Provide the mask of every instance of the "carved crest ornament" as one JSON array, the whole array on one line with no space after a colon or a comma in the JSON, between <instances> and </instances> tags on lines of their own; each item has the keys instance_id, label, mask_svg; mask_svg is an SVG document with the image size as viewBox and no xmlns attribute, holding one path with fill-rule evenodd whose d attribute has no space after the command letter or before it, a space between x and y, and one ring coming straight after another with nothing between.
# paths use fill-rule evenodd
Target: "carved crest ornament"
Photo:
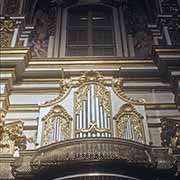
<instances>
[{"instance_id":1,"label":"carved crest ornament","mask_svg":"<svg viewBox=\"0 0 180 180\"><path fill-rule=\"evenodd\" d=\"M110 84L109 84L108 80L103 77L99 72L91 71L87 71L89 72L82 73L82 74L79 79L63 79L65 78L60 79L60 83L59 95L55 98L49 101L42 102L40 105L40 107L45 107L54 105L65 99L70 92L72 88L78 87L83 84L93 82L99 83L105 86L111 86L116 95L121 99L128 103L136 105L141 105L145 104L145 100L143 99L134 99L127 96L123 89L123 84L124 82L122 78L112 78Z\"/></svg>"}]
</instances>

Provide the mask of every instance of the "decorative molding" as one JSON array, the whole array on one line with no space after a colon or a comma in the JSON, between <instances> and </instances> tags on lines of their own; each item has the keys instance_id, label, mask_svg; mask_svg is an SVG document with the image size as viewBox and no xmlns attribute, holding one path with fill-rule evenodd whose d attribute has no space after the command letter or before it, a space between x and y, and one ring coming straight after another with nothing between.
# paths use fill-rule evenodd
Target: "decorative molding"
<instances>
[{"instance_id":1,"label":"decorative molding","mask_svg":"<svg viewBox=\"0 0 180 180\"><path fill-rule=\"evenodd\" d=\"M13 155L9 154L5 154L7 155L3 154L0 154L0 179L3 180L15 180L15 178L12 172L12 166L11 166L14 162L15 158L11 156Z\"/></svg>"},{"instance_id":2,"label":"decorative molding","mask_svg":"<svg viewBox=\"0 0 180 180\"><path fill-rule=\"evenodd\" d=\"M121 99L128 103L138 105L143 105L145 104L145 100L143 99L136 100L127 96L123 89L123 79L121 78L115 78L117 79L113 79L112 82L112 88L116 95Z\"/></svg>"},{"instance_id":3,"label":"decorative molding","mask_svg":"<svg viewBox=\"0 0 180 180\"><path fill-rule=\"evenodd\" d=\"M20 157L15 159L14 163L11 163L12 170L11 171L13 174L16 180L17 179L22 179L22 177L26 179L26 178L30 180L30 179L32 180L33 178L33 176L30 164L32 157L37 151L38 150L24 150L26 151L21 151L20 153Z\"/></svg>"},{"instance_id":4,"label":"decorative molding","mask_svg":"<svg viewBox=\"0 0 180 180\"><path fill-rule=\"evenodd\" d=\"M74 133L80 133L78 132L86 133L90 133L88 132L93 133L98 133L96 132L100 133L103 133L108 132L106 133L111 133L111 130L106 128L99 128L97 127L97 123L91 122L90 121L90 127L88 129L82 128L84 129L79 129Z\"/></svg>"}]
</instances>

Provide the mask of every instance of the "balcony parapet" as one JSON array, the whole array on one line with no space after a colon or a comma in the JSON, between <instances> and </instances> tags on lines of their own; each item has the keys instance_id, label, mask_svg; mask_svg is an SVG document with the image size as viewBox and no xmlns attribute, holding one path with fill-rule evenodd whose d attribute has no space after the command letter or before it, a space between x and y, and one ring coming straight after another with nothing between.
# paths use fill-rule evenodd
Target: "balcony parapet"
<instances>
[{"instance_id":1,"label":"balcony parapet","mask_svg":"<svg viewBox=\"0 0 180 180\"><path fill-rule=\"evenodd\" d=\"M19 177L23 175L27 174L32 177L57 168L60 170L68 166L69 168L75 164L82 165L85 163L93 164L106 162L111 163L111 162L121 164L122 166L135 167L140 167L154 171L159 170L172 171L175 164L174 160L168 153L168 148L157 147L153 147L128 140L119 139L115 138L81 138L79 139L73 139L48 145L34 150L32 154L26 158L27 153L21 153L25 155L20 156L21 161L17 160L13 166L14 174ZM28 169L28 172L25 170ZM27 158L28 160L26 163Z\"/></svg>"},{"instance_id":2,"label":"balcony parapet","mask_svg":"<svg viewBox=\"0 0 180 180\"><path fill-rule=\"evenodd\" d=\"M31 163L32 169L36 171L38 169L47 165L47 166L60 165L70 161L93 161L114 160L122 160L128 163L139 163L144 165L148 167L153 165L153 158L151 154L151 150L148 146L140 144L125 140L121 140L113 138L86 138L84 139L75 139L49 145L38 149L37 153L35 155L32 159Z\"/></svg>"}]
</instances>

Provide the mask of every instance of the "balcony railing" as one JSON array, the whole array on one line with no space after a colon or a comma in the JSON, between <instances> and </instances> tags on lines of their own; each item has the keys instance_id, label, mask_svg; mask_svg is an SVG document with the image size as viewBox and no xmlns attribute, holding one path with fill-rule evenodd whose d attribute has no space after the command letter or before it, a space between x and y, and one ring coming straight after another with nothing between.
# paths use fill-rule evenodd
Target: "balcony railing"
<instances>
[{"instance_id":1,"label":"balcony railing","mask_svg":"<svg viewBox=\"0 0 180 180\"><path fill-rule=\"evenodd\" d=\"M128 163L138 163L142 164L146 166L151 166L153 162L153 158L151 154L151 150L148 146L138 143L132 141L122 140L115 138L81 138L79 139L74 139L52 144L44 147L39 148L39 149L32 159L31 164L33 170L37 170L43 166L55 166L63 164L67 162L80 161L91 161L112 160L120 160L125 161Z\"/></svg>"},{"instance_id":2,"label":"balcony railing","mask_svg":"<svg viewBox=\"0 0 180 180\"><path fill-rule=\"evenodd\" d=\"M168 155L168 148L154 147L129 140L125 140L117 138L110 138L94 137L92 138L83 138L67 140L55 143L49 145L43 146L33 151L26 150L21 152L20 157L13 165L13 172L16 177L29 177L34 178L43 175L43 178L47 176L43 174L52 175L51 180L53 176L53 178L57 178L58 172L60 176L61 174L69 172L76 174L80 172L87 173L89 165L93 165L93 167L100 167L102 164L104 172L109 172L107 168L103 165L108 165L108 167L115 168L115 173L120 173L121 168L127 167L129 174L131 167L136 169L141 168L140 173L144 169L150 171L173 172L174 174L174 168L175 163L173 158Z\"/></svg>"}]
</instances>

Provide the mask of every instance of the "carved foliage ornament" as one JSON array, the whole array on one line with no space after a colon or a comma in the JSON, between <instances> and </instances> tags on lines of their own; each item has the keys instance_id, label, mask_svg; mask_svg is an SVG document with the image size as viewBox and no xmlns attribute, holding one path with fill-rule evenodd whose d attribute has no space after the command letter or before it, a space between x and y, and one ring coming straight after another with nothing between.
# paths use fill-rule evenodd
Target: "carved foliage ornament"
<instances>
[{"instance_id":1,"label":"carved foliage ornament","mask_svg":"<svg viewBox=\"0 0 180 180\"><path fill-rule=\"evenodd\" d=\"M19 120L11 123L5 124L3 118L1 118L0 125L0 154L8 153L9 154L13 154L15 151L17 146L20 149L25 149L26 147L26 138L23 134L23 122Z\"/></svg>"},{"instance_id":2,"label":"carved foliage ornament","mask_svg":"<svg viewBox=\"0 0 180 180\"><path fill-rule=\"evenodd\" d=\"M4 31L5 32L13 32L16 25L16 21L13 20L8 17L4 18L6 19L0 20L0 32Z\"/></svg>"},{"instance_id":3,"label":"carved foliage ornament","mask_svg":"<svg viewBox=\"0 0 180 180\"><path fill-rule=\"evenodd\" d=\"M161 126L162 130L161 134L162 144L163 146L167 146L171 147L176 150L179 149L180 151L180 121L178 120L163 118L161 120Z\"/></svg>"},{"instance_id":4,"label":"carved foliage ornament","mask_svg":"<svg viewBox=\"0 0 180 180\"><path fill-rule=\"evenodd\" d=\"M82 128L84 129L80 129L80 132L86 133L90 133L88 132L93 133L97 133L95 132L102 133L107 132L111 133L111 130L106 128L99 128L97 127L97 123L93 122L90 122L90 127L87 129Z\"/></svg>"},{"instance_id":5,"label":"carved foliage ornament","mask_svg":"<svg viewBox=\"0 0 180 180\"><path fill-rule=\"evenodd\" d=\"M4 18L6 19L1 19L0 22L0 47L9 47L11 42L13 32L16 25L16 21L13 20L8 17Z\"/></svg>"},{"instance_id":6,"label":"carved foliage ornament","mask_svg":"<svg viewBox=\"0 0 180 180\"><path fill-rule=\"evenodd\" d=\"M79 86L85 83L96 82L97 82L103 85L107 85L107 84L103 76L98 72L93 71L90 71L83 73L78 81L79 82L75 85L78 86Z\"/></svg>"}]
</instances>

